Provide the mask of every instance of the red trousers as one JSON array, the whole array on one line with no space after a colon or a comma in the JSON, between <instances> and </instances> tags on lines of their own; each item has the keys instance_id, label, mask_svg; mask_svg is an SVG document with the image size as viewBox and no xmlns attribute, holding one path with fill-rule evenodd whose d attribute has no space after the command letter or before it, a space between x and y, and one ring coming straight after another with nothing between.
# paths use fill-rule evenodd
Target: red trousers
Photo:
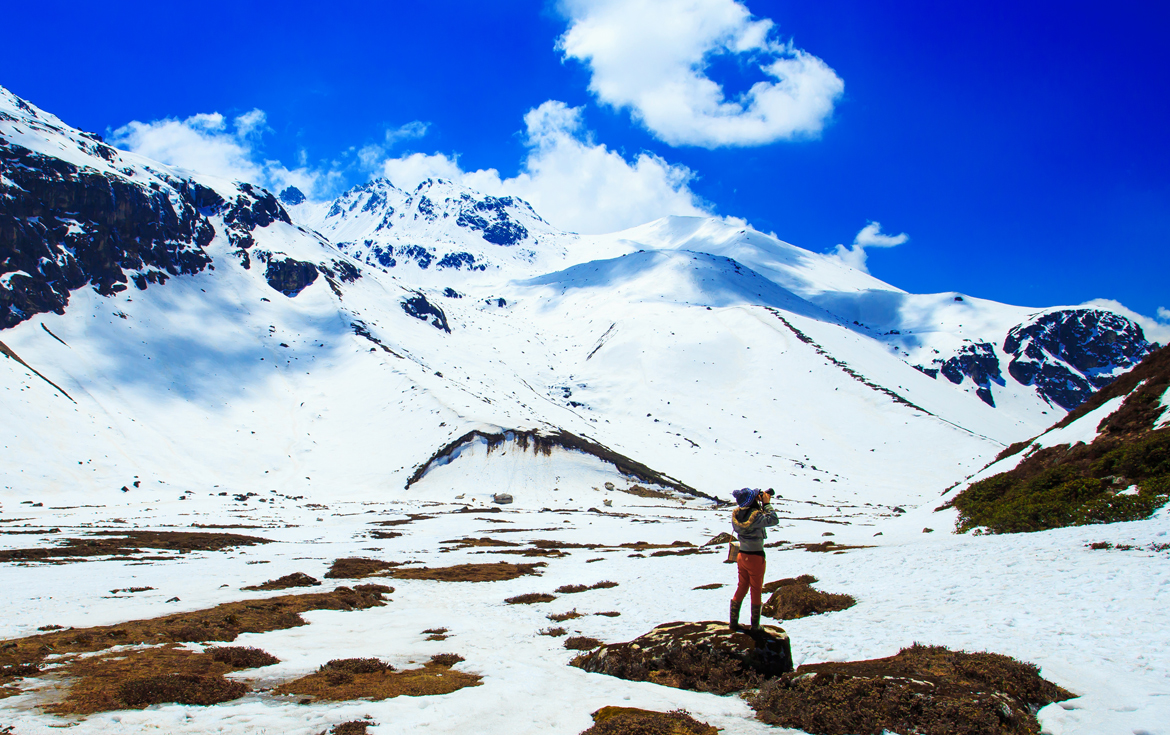
<instances>
[{"instance_id":1,"label":"red trousers","mask_svg":"<svg viewBox=\"0 0 1170 735\"><path fill-rule=\"evenodd\" d=\"M766 566L765 556L740 552L737 557L738 577L738 585L732 600L738 602L742 601L750 589L752 605L761 605L763 580Z\"/></svg>"}]
</instances>

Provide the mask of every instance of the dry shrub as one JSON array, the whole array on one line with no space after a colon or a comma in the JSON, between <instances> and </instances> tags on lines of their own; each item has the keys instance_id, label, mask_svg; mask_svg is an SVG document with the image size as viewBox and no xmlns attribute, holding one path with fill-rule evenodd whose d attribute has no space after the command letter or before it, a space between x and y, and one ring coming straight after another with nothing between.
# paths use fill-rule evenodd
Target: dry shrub
<instances>
[{"instance_id":1,"label":"dry shrub","mask_svg":"<svg viewBox=\"0 0 1170 735\"><path fill-rule=\"evenodd\" d=\"M195 653L172 644L85 657L70 656L53 672L73 680L63 699L45 708L56 715L82 715L128 708L138 708L169 702L198 705L209 705L238 698L247 692L247 685L222 678L233 667L205 653Z\"/></svg>"},{"instance_id":2,"label":"dry shrub","mask_svg":"<svg viewBox=\"0 0 1170 735\"><path fill-rule=\"evenodd\" d=\"M274 690L275 694L290 694L319 700L340 701L359 699L381 700L405 695L410 696L438 695L451 693L465 687L479 685L483 677L451 669L451 665L462 659L455 654L441 654L417 669L395 671L388 667L372 671L353 672L328 668L328 664L316 672L287 683Z\"/></svg>"},{"instance_id":3,"label":"dry shrub","mask_svg":"<svg viewBox=\"0 0 1170 735\"><path fill-rule=\"evenodd\" d=\"M564 613L554 614L549 614L547 618L555 622L564 622L564 621L583 617L583 614L579 613L575 608L572 610Z\"/></svg>"},{"instance_id":4,"label":"dry shrub","mask_svg":"<svg viewBox=\"0 0 1170 735\"><path fill-rule=\"evenodd\" d=\"M721 588L727 585L721 583L711 583L694 587L693 590L712 590Z\"/></svg>"},{"instance_id":5,"label":"dry shrub","mask_svg":"<svg viewBox=\"0 0 1170 735\"><path fill-rule=\"evenodd\" d=\"M521 545L516 543L493 539L486 537L480 538L467 538L453 539L439 542L442 544L454 544L446 550L456 550L473 547L485 547L489 548L502 547L516 547Z\"/></svg>"},{"instance_id":6,"label":"dry shrub","mask_svg":"<svg viewBox=\"0 0 1170 735\"><path fill-rule=\"evenodd\" d=\"M386 540L396 538L402 536L403 534L399 532L375 530L371 530L369 534L372 539Z\"/></svg>"},{"instance_id":7,"label":"dry shrub","mask_svg":"<svg viewBox=\"0 0 1170 735\"><path fill-rule=\"evenodd\" d=\"M334 659L321 666L318 671L328 671L341 672L349 674L366 674L396 671L394 667L376 658L350 658L348 659Z\"/></svg>"},{"instance_id":8,"label":"dry shrub","mask_svg":"<svg viewBox=\"0 0 1170 735\"><path fill-rule=\"evenodd\" d=\"M639 485L634 485L627 489L623 488L614 488L621 492L643 498L666 499L674 499L674 496L666 492L649 489Z\"/></svg>"},{"instance_id":9,"label":"dry shrub","mask_svg":"<svg viewBox=\"0 0 1170 735\"><path fill-rule=\"evenodd\" d=\"M522 595L506 598L505 601L508 604L529 604L550 602L556 599L555 595L544 593L528 593Z\"/></svg>"},{"instance_id":10,"label":"dry shrub","mask_svg":"<svg viewBox=\"0 0 1170 735\"><path fill-rule=\"evenodd\" d=\"M240 633L259 633L296 627L307 624L299 613L314 610L358 610L386 605L383 594L391 588L373 584L378 589L354 589L339 587L329 592L291 594L272 598L225 603L212 608L123 623L118 625L56 631L0 643L0 685L9 677L5 672L11 667L40 664L49 653L64 655L95 652L117 645L153 645L177 642L233 641Z\"/></svg>"},{"instance_id":11,"label":"dry shrub","mask_svg":"<svg viewBox=\"0 0 1170 735\"><path fill-rule=\"evenodd\" d=\"M856 599L847 594L830 593L822 592L799 580L810 576L806 575L792 580L779 580L790 584L777 585L775 590L763 606L761 614L777 619L788 620L802 618L811 615L848 609L856 604Z\"/></svg>"},{"instance_id":12,"label":"dry shrub","mask_svg":"<svg viewBox=\"0 0 1170 735\"><path fill-rule=\"evenodd\" d=\"M85 558L101 556L111 556L130 557L141 554L144 548L183 552L196 551L218 551L235 547L270 543L270 539L235 534L201 532L120 530L116 531L97 531L86 537L65 539L58 546L27 549L0 549L0 562L19 561L43 561L59 563L66 561L79 561ZM170 557L150 557L164 559Z\"/></svg>"},{"instance_id":13,"label":"dry shrub","mask_svg":"<svg viewBox=\"0 0 1170 735\"><path fill-rule=\"evenodd\" d=\"M595 613L593 614L599 616L612 617L617 617L621 615L621 613L617 611L604 611Z\"/></svg>"},{"instance_id":14,"label":"dry shrub","mask_svg":"<svg viewBox=\"0 0 1170 735\"><path fill-rule=\"evenodd\" d=\"M632 708L608 706L598 710L592 714L595 724L580 735L718 735L718 729L705 723L695 720L684 710L680 709L668 713Z\"/></svg>"},{"instance_id":15,"label":"dry shrub","mask_svg":"<svg viewBox=\"0 0 1170 735\"><path fill-rule=\"evenodd\" d=\"M804 574L794 578L786 578L767 583L763 585L762 590L763 594L771 594L782 587L799 584L810 585L818 581L814 575Z\"/></svg>"},{"instance_id":16,"label":"dry shrub","mask_svg":"<svg viewBox=\"0 0 1170 735\"><path fill-rule=\"evenodd\" d=\"M440 635L445 634L449 632L449 630L445 628L433 628L422 631L423 634Z\"/></svg>"},{"instance_id":17,"label":"dry shrub","mask_svg":"<svg viewBox=\"0 0 1170 735\"><path fill-rule=\"evenodd\" d=\"M431 657L430 663L439 666L443 666L450 667L465 660L462 656L452 653L442 653Z\"/></svg>"},{"instance_id":18,"label":"dry shrub","mask_svg":"<svg viewBox=\"0 0 1170 735\"><path fill-rule=\"evenodd\" d=\"M212 647L203 651L215 661L226 664L233 669L242 669L263 667L279 663L279 659L263 650L255 647Z\"/></svg>"},{"instance_id":19,"label":"dry shrub","mask_svg":"<svg viewBox=\"0 0 1170 735\"><path fill-rule=\"evenodd\" d=\"M343 558L335 560L330 569L324 576L330 579L356 579L378 575L383 575L386 571L399 566L399 562L389 562L380 560L356 557L358 558Z\"/></svg>"},{"instance_id":20,"label":"dry shrub","mask_svg":"<svg viewBox=\"0 0 1170 735\"><path fill-rule=\"evenodd\" d=\"M541 630L538 634L553 637L559 637L567 634L567 630L563 627L550 627Z\"/></svg>"},{"instance_id":21,"label":"dry shrub","mask_svg":"<svg viewBox=\"0 0 1170 735\"><path fill-rule=\"evenodd\" d=\"M587 651L601 646L603 642L594 638L583 636L574 636L565 640L564 645L565 648L571 650Z\"/></svg>"},{"instance_id":22,"label":"dry shrub","mask_svg":"<svg viewBox=\"0 0 1170 735\"><path fill-rule=\"evenodd\" d=\"M236 699L244 695L249 690L243 682L225 680L222 676L205 676L174 674L165 674L156 676L127 680L118 687L118 698L128 706L134 708L166 703L207 706Z\"/></svg>"},{"instance_id":23,"label":"dry shrub","mask_svg":"<svg viewBox=\"0 0 1170 735\"><path fill-rule=\"evenodd\" d=\"M597 589L604 589L619 586L618 583L610 581L604 581L589 585L565 585L556 589L556 593L572 594Z\"/></svg>"},{"instance_id":24,"label":"dry shrub","mask_svg":"<svg viewBox=\"0 0 1170 735\"><path fill-rule=\"evenodd\" d=\"M323 583L309 575L300 572L296 572L258 585L244 587L241 589L250 591L255 590L259 591L278 590L301 587L315 586L319 586Z\"/></svg>"},{"instance_id":25,"label":"dry shrub","mask_svg":"<svg viewBox=\"0 0 1170 735\"><path fill-rule=\"evenodd\" d=\"M712 648L676 644L670 647L657 659L631 647L614 647L609 650L606 662L606 673L624 679L635 681L647 681L671 687L721 695L759 686L765 678L738 659Z\"/></svg>"},{"instance_id":26,"label":"dry shrub","mask_svg":"<svg viewBox=\"0 0 1170 735\"><path fill-rule=\"evenodd\" d=\"M1043 705L1070 698L1074 695L1041 678L1037 667L999 654L954 652L942 647L916 644L889 658L855 662L803 665L794 672L769 681L748 701L763 722L820 735L878 734L886 731L964 735L1033 735L1040 730L1034 714Z\"/></svg>"},{"instance_id":27,"label":"dry shrub","mask_svg":"<svg viewBox=\"0 0 1170 735\"><path fill-rule=\"evenodd\" d=\"M514 564L507 562L466 564L435 568L419 567L401 568L391 571L391 576L402 579L444 581L451 582L485 582L510 580L523 576L540 576L540 567L547 566L542 562L531 564Z\"/></svg>"},{"instance_id":28,"label":"dry shrub","mask_svg":"<svg viewBox=\"0 0 1170 735\"><path fill-rule=\"evenodd\" d=\"M367 735L368 729L371 725L376 724L368 721L356 720L337 724L330 729L329 735Z\"/></svg>"}]
</instances>

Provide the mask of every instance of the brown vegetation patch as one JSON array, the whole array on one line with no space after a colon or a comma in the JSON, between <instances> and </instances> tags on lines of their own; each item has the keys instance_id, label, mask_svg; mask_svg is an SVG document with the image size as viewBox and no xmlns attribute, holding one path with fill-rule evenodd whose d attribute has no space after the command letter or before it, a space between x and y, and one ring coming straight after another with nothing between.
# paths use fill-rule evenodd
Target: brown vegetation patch
<instances>
[{"instance_id":1,"label":"brown vegetation patch","mask_svg":"<svg viewBox=\"0 0 1170 735\"><path fill-rule=\"evenodd\" d=\"M176 551L182 553L193 551L218 551L235 547L270 543L270 539L226 533L171 531L118 531L97 531L86 537L64 539L56 546L26 549L0 549L0 562L22 562L39 561L59 563L93 557L106 556L135 557L145 549Z\"/></svg>"},{"instance_id":2,"label":"brown vegetation patch","mask_svg":"<svg viewBox=\"0 0 1170 735\"><path fill-rule=\"evenodd\" d=\"M771 595L762 608L762 614L776 619L787 620L802 618L812 615L848 609L856 604L856 599L847 594L827 593L813 588L805 579L816 581L811 575L802 575L802 577L779 580L768 584L772 589Z\"/></svg>"},{"instance_id":3,"label":"brown vegetation patch","mask_svg":"<svg viewBox=\"0 0 1170 735\"><path fill-rule=\"evenodd\" d=\"M566 635L568 631L563 627L549 627L539 631L539 634L542 635L554 637L558 637Z\"/></svg>"},{"instance_id":4,"label":"brown vegetation patch","mask_svg":"<svg viewBox=\"0 0 1170 735\"><path fill-rule=\"evenodd\" d=\"M665 549L695 547L695 544L685 541L677 540L668 544L653 544L645 541L629 542L620 544L618 548L623 548L641 551L653 549Z\"/></svg>"},{"instance_id":5,"label":"brown vegetation patch","mask_svg":"<svg viewBox=\"0 0 1170 735\"><path fill-rule=\"evenodd\" d=\"M565 585L560 587L555 590L557 593L570 594L599 589L612 588L618 586L618 583L610 581L603 581L590 585Z\"/></svg>"},{"instance_id":6,"label":"brown vegetation patch","mask_svg":"<svg viewBox=\"0 0 1170 735\"><path fill-rule=\"evenodd\" d=\"M786 578L767 583L762 586L762 592L765 594L772 594L780 588L786 586L797 584L802 584L809 585L819 581L813 575L806 574L793 578Z\"/></svg>"},{"instance_id":7,"label":"brown vegetation patch","mask_svg":"<svg viewBox=\"0 0 1170 735\"><path fill-rule=\"evenodd\" d=\"M517 547L521 544L483 537L484 538L467 538L453 539L439 542L442 544L452 544L454 545L442 550L444 551L451 551L474 547Z\"/></svg>"},{"instance_id":8,"label":"brown vegetation patch","mask_svg":"<svg viewBox=\"0 0 1170 735\"><path fill-rule=\"evenodd\" d=\"M324 577L331 579L358 579L373 576L385 576L386 571L402 565L398 562L356 557L341 558L334 561L331 567Z\"/></svg>"},{"instance_id":9,"label":"brown vegetation patch","mask_svg":"<svg viewBox=\"0 0 1170 735\"><path fill-rule=\"evenodd\" d=\"M601 612L592 613L597 616L612 617L617 617L621 615L621 613L617 611L605 611Z\"/></svg>"},{"instance_id":10,"label":"brown vegetation patch","mask_svg":"<svg viewBox=\"0 0 1170 735\"><path fill-rule=\"evenodd\" d=\"M492 553L516 555L527 557L556 558L560 558L568 555L567 553L554 549L545 549L534 548L530 549L506 549L490 552L475 552L478 553Z\"/></svg>"},{"instance_id":11,"label":"brown vegetation patch","mask_svg":"<svg viewBox=\"0 0 1170 735\"><path fill-rule=\"evenodd\" d=\"M52 672L73 679L63 699L47 706L47 710L59 715L84 714L130 708L141 708L155 704L174 703L205 706L239 698L249 690L245 683L224 679L223 673L248 666L236 666L209 653L193 653L174 644L137 649L123 650L97 656L68 658Z\"/></svg>"},{"instance_id":12,"label":"brown vegetation patch","mask_svg":"<svg viewBox=\"0 0 1170 735\"><path fill-rule=\"evenodd\" d=\"M211 647L203 651L214 660L228 665L233 669L259 668L279 663L279 659L263 650L255 647L249 647L228 646L226 647Z\"/></svg>"},{"instance_id":13,"label":"brown vegetation patch","mask_svg":"<svg viewBox=\"0 0 1170 735\"><path fill-rule=\"evenodd\" d=\"M421 567L401 568L390 571L390 576L400 579L446 581L444 582L486 582L511 580L523 576L540 576L540 568L546 565L541 562L530 564L514 564L506 562L495 563L467 564L433 568Z\"/></svg>"},{"instance_id":14,"label":"brown vegetation patch","mask_svg":"<svg viewBox=\"0 0 1170 735\"><path fill-rule=\"evenodd\" d=\"M152 591L156 588L149 586L144 586L140 587L134 587L122 588L110 590L110 594L114 595L120 593L134 593L146 591Z\"/></svg>"},{"instance_id":15,"label":"brown vegetation patch","mask_svg":"<svg viewBox=\"0 0 1170 735\"><path fill-rule=\"evenodd\" d=\"M885 731L965 735L1034 735L1040 728L1033 712L1052 702L1073 698L1072 694L1041 678L1037 667L999 654L954 652L942 647L916 644L888 658L865 661L803 665L794 672L765 683L749 702L761 720L772 725L798 729L817 735L879 734Z\"/></svg>"},{"instance_id":16,"label":"brown vegetation patch","mask_svg":"<svg viewBox=\"0 0 1170 735\"><path fill-rule=\"evenodd\" d=\"M369 536L374 539L385 540L396 538L402 536L403 534L399 532L375 530L369 532Z\"/></svg>"},{"instance_id":17,"label":"brown vegetation patch","mask_svg":"<svg viewBox=\"0 0 1170 735\"><path fill-rule=\"evenodd\" d=\"M579 613L576 609L564 613L554 614L550 614L545 617L555 622L564 622L564 621L583 617L583 614Z\"/></svg>"},{"instance_id":18,"label":"brown vegetation patch","mask_svg":"<svg viewBox=\"0 0 1170 735\"><path fill-rule=\"evenodd\" d=\"M329 731L329 735L367 735L369 727L377 724L370 721L354 720L334 725Z\"/></svg>"},{"instance_id":19,"label":"brown vegetation patch","mask_svg":"<svg viewBox=\"0 0 1170 735\"><path fill-rule=\"evenodd\" d=\"M792 545L792 549L803 549L810 552L823 553L842 553L846 551L857 549L874 548L872 545L850 545L838 544L830 540L819 543L801 543Z\"/></svg>"},{"instance_id":20,"label":"brown vegetation patch","mask_svg":"<svg viewBox=\"0 0 1170 735\"><path fill-rule=\"evenodd\" d=\"M681 709L666 713L634 708L609 706L600 709L592 714L594 725L580 735L718 735L719 729L694 719L686 711Z\"/></svg>"},{"instance_id":21,"label":"brown vegetation patch","mask_svg":"<svg viewBox=\"0 0 1170 735\"><path fill-rule=\"evenodd\" d=\"M710 583L694 587L693 590L712 590L721 588L727 585L721 583Z\"/></svg>"},{"instance_id":22,"label":"brown vegetation patch","mask_svg":"<svg viewBox=\"0 0 1170 735\"><path fill-rule=\"evenodd\" d=\"M595 638L583 636L574 636L565 640L563 645L566 649L573 650L588 651L603 645L603 642Z\"/></svg>"},{"instance_id":23,"label":"brown vegetation patch","mask_svg":"<svg viewBox=\"0 0 1170 735\"><path fill-rule=\"evenodd\" d=\"M437 516L426 514L419 514L407 514L408 518L383 521L374 521L372 525L387 526L396 526L409 524L416 521L434 518Z\"/></svg>"},{"instance_id":24,"label":"brown vegetation patch","mask_svg":"<svg viewBox=\"0 0 1170 735\"><path fill-rule=\"evenodd\" d=\"M713 550L706 550L699 548L687 548L679 550L662 550L656 551L650 554L651 557L680 556L687 555L713 554L721 552Z\"/></svg>"},{"instance_id":25,"label":"brown vegetation patch","mask_svg":"<svg viewBox=\"0 0 1170 735\"><path fill-rule=\"evenodd\" d=\"M676 499L671 494L662 491L649 489L640 485L634 485L629 488L614 488L621 492L643 498L666 499L671 500Z\"/></svg>"},{"instance_id":26,"label":"brown vegetation patch","mask_svg":"<svg viewBox=\"0 0 1170 735\"><path fill-rule=\"evenodd\" d=\"M592 549L603 548L602 545L578 543L554 540L539 539L530 542L532 546L542 549L568 549L575 548Z\"/></svg>"},{"instance_id":27,"label":"brown vegetation patch","mask_svg":"<svg viewBox=\"0 0 1170 735\"><path fill-rule=\"evenodd\" d=\"M383 595L393 589L382 585L360 585L355 588L339 587L330 592L296 594L264 599L224 603L213 608L112 625L52 631L30 637L0 642L0 684L13 677L8 674L14 667L39 665L50 653L64 655L95 652L121 645L151 645L183 642L232 641L241 633L256 633L292 628L307 624L299 613L314 610L358 610L386 605Z\"/></svg>"},{"instance_id":28,"label":"brown vegetation patch","mask_svg":"<svg viewBox=\"0 0 1170 735\"><path fill-rule=\"evenodd\" d=\"M306 574L300 572L296 572L258 585L243 587L242 589L248 591L260 591L279 590L293 588L315 586L320 586L322 583L318 580Z\"/></svg>"},{"instance_id":29,"label":"brown vegetation patch","mask_svg":"<svg viewBox=\"0 0 1170 735\"><path fill-rule=\"evenodd\" d=\"M465 687L479 685L483 677L454 670L450 667L463 659L455 654L440 654L418 669L398 671L376 659L354 659L330 662L314 673L287 683L274 690L274 694L292 694L317 700L338 701L361 699L381 700L401 696L419 696L448 694Z\"/></svg>"},{"instance_id":30,"label":"brown vegetation patch","mask_svg":"<svg viewBox=\"0 0 1170 735\"><path fill-rule=\"evenodd\" d=\"M426 641L440 641L445 640L450 636L446 635L449 631L445 628L433 628L422 631L422 633L427 636Z\"/></svg>"},{"instance_id":31,"label":"brown vegetation patch","mask_svg":"<svg viewBox=\"0 0 1170 735\"><path fill-rule=\"evenodd\" d=\"M508 598L504 599L507 604L529 604L550 602L556 599L555 595L544 593L529 593Z\"/></svg>"}]
</instances>

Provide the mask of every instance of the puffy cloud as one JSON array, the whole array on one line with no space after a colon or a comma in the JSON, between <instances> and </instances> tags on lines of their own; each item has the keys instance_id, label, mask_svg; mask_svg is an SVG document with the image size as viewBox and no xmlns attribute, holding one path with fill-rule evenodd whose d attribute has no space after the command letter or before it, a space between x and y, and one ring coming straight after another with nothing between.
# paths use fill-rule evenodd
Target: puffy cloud
<instances>
[{"instance_id":1,"label":"puffy cloud","mask_svg":"<svg viewBox=\"0 0 1170 735\"><path fill-rule=\"evenodd\" d=\"M657 156L642 152L630 162L617 152L593 141L582 122L580 109L552 99L525 114L527 154L520 173L513 178L502 178L496 169L463 171L456 158L439 153L429 154L416 153L383 161L382 173L399 187L413 187L430 176L450 179L487 194L517 196L531 203L536 211L557 227L584 233L613 232L668 215L710 215L709 209L687 186L694 174L684 166L674 165Z\"/></svg>"},{"instance_id":2,"label":"puffy cloud","mask_svg":"<svg viewBox=\"0 0 1170 735\"><path fill-rule=\"evenodd\" d=\"M590 90L600 101L618 109L627 108L655 136L672 145L690 145L708 147L761 145L785 139L819 135L845 84L824 61L775 37L775 25L770 19L757 19L737 0L562 0L561 8L570 25L557 44L566 57L582 61L591 71ZM721 85L706 75L711 62L720 57L755 66L767 80L754 83L745 93L729 97Z\"/></svg>"},{"instance_id":3,"label":"puffy cloud","mask_svg":"<svg viewBox=\"0 0 1170 735\"><path fill-rule=\"evenodd\" d=\"M341 182L342 174L337 168L321 169L309 167L305 152L301 151L297 167L290 169L277 160L264 160L257 148L260 138L269 131L264 111L254 109L235 118L229 122L221 113L200 113L184 119L170 118L148 122L133 121L113 131L109 139L113 145L173 166L223 178L259 184L277 193L287 186L295 186L311 198L327 194Z\"/></svg>"},{"instance_id":4,"label":"puffy cloud","mask_svg":"<svg viewBox=\"0 0 1170 735\"><path fill-rule=\"evenodd\" d=\"M868 273L866 247L887 248L902 244L909 240L908 234L889 235L881 233L881 226L879 222L874 221L869 223L859 231L851 247L840 244L836 246L835 255L846 264L858 270Z\"/></svg>"},{"instance_id":5,"label":"puffy cloud","mask_svg":"<svg viewBox=\"0 0 1170 735\"><path fill-rule=\"evenodd\" d=\"M1170 323L1170 309L1163 307L1158 307L1156 314L1159 320L1165 322Z\"/></svg>"}]
</instances>

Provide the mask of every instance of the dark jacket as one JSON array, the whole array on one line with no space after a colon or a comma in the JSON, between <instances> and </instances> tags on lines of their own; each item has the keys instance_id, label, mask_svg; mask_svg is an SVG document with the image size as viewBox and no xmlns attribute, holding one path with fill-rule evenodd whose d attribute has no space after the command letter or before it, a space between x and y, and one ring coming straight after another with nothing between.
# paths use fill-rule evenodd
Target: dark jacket
<instances>
[{"instance_id":1,"label":"dark jacket","mask_svg":"<svg viewBox=\"0 0 1170 735\"><path fill-rule=\"evenodd\" d=\"M770 502L762 507L736 508L732 514L732 526L738 538L741 552L762 553L764 549L764 540L767 538L765 528L778 525L778 519Z\"/></svg>"}]
</instances>

